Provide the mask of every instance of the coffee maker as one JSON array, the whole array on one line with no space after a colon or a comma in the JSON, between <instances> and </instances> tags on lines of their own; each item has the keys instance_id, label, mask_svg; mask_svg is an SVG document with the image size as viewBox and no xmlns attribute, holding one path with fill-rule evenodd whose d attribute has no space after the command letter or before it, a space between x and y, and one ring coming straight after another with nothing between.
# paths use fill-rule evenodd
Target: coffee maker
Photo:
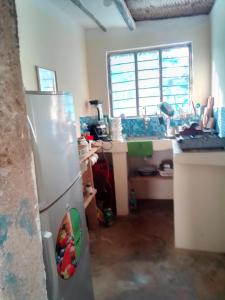
<instances>
[{"instance_id":1,"label":"coffee maker","mask_svg":"<svg viewBox=\"0 0 225 300\"><path fill-rule=\"evenodd\" d=\"M108 133L108 129L106 124L104 120L102 109L102 101L98 100L90 100L89 103L94 106L97 110L97 122L93 124L88 125L88 129L89 129L91 135L93 135L94 139L94 140L98 140L109 141L110 139Z\"/></svg>"}]
</instances>

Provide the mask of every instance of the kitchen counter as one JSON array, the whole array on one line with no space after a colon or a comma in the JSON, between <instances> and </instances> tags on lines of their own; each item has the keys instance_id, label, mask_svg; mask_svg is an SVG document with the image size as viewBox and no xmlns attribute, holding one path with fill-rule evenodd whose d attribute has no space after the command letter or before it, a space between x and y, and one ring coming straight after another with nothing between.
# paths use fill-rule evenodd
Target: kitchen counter
<instances>
[{"instance_id":1,"label":"kitchen counter","mask_svg":"<svg viewBox=\"0 0 225 300\"><path fill-rule=\"evenodd\" d=\"M194 165L192 164L198 165L225 166L225 151L203 151L205 150L199 151L195 151L183 152L176 141L177 140L173 140L172 144L174 156L174 161L182 163L189 164Z\"/></svg>"},{"instance_id":2,"label":"kitchen counter","mask_svg":"<svg viewBox=\"0 0 225 300\"><path fill-rule=\"evenodd\" d=\"M218 252L225 252L225 240L224 236L225 228L225 151L215 151L187 152L182 151L176 141L173 141L174 180L174 211L175 233L175 246L178 248L198 250Z\"/></svg>"},{"instance_id":3,"label":"kitchen counter","mask_svg":"<svg viewBox=\"0 0 225 300\"><path fill-rule=\"evenodd\" d=\"M172 144L173 140L171 139L158 139L150 137L135 137L120 141L115 141L107 142L103 142L102 146L105 152L127 152L127 142L132 141L152 141L153 143L153 151L158 151L163 150L172 149Z\"/></svg>"},{"instance_id":4,"label":"kitchen counter","mask_svg":"<svg viewBox=\"0 0 225 300\"><path fill-rule=\"evenodd\" d=\"M114 176L115 188L116 199L117 215L121 216L129 214L128 199L129 196L128 191L128 176L127 153L127 139L122 141L103 142L102 147L103 151L112 153L113 165ZM150 137L146 137L136 138L129 139L129 141L134 140L152 140L153 144L153 151L158 151L172 149L172 140L168 139L158 139Z\"/></svg>"},{"instance_id":5,"label":"kitchen counter","mask_svg":"<svg viewBox=\"0 0 225 300\"><path fill-rule=\"evenodd\" d=\"M157 151L173 149L174 173L173 183L174 189L173 193L174 203L175 245L177 248L219 252L225 252L225 237L224 239L225 226L225 151L183 152L175 140L165 139L153 139L149 137L129 139L130 140L153 140L153 151ZM116 194L117 215L126 215L129 213L128 206L128 177L127 154L127 140L121 142L117 141L103 143L103 147L104 151L112 153Z\"/></svg>"}]
</instances>

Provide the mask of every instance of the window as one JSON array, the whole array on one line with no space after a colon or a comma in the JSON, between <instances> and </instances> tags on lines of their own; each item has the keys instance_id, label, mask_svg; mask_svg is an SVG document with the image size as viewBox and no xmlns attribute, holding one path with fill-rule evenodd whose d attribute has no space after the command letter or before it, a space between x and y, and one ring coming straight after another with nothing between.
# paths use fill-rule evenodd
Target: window
<instances>
[{"instance_id":1,"label":"window","mask_svg":"<svg viewBox=\"0 0 225 300\"><path fill-rule=\"evenodd\" d=\"M113 117L117 117L123 114L128 117L142 116L144 109L148 115L155 114L158 110L158 106L161 101L165 101L171 104L177 112L180 108L187 112L189 108L190 94L190 79L191 57L191 44L184 44L177 46L171 46L162 48L137 50L125 52L108 53L108 74L109 90L111 106L111 112Z\"/></svg>"}]
</instances>

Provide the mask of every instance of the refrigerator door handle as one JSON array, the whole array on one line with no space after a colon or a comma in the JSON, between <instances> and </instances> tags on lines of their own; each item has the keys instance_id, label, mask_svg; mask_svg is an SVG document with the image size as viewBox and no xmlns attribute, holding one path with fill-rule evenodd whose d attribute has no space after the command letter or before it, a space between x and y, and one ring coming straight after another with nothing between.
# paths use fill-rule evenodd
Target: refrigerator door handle
<instances>
[{"instance_id":1,"label":"refrigerator door handle","mask_svg":"<svg viewBox=\"0 0 225 300\"><path fill-rule=\"evenodd\" d=\"M30 131L32 134L32 136L35 142L36 145L37 141L37 140L34 128L33 127L32 123L28 115L27 116L27 122L30 129Z\"/></svg>"},{"instance_id":2,"label":"refrigerator door handle","mask_svg":"<svg viewBox=\"0 0 225 300\"><path fill-rule=\"evenodd\" d=\"M52 233L48 231L43 231L42 234L43 247L45 267L46 274L46 278L48 290L48 299L51 300L55 300L59 299L58 290L59 292L58 281L58 275L56 265L55 254L55 250L53 238Z\"/></svg>"}]
</instances>

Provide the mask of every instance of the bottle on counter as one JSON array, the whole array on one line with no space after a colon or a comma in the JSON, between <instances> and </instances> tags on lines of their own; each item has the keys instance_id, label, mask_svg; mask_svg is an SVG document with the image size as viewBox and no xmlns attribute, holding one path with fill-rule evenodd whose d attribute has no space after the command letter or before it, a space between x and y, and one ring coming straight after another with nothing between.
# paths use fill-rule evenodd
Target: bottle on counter
<instances>
[{"instance_id":1,"label":"bottle on counter","mask_svg":"<svg viewBox=\"0 0 225 300\"><path fill-rule=\"evenodd\" d=\"M85 138L82 135L79 139L78 137L78 150L80 159L89 152L89 145Z\"/></svg>"},{"instance_id":2,"label":"bottle on counter","mask_svg":"<svg viewBox=\"0 0 225 300\"><path fill-rule=\"evenodd\" d=\"M104 216L104 224L107 228L108 227L112 226L113 222L113 212L111 208L106 208L106 210L105 208L103 212Z\"/></svg>"}]
</instances>

